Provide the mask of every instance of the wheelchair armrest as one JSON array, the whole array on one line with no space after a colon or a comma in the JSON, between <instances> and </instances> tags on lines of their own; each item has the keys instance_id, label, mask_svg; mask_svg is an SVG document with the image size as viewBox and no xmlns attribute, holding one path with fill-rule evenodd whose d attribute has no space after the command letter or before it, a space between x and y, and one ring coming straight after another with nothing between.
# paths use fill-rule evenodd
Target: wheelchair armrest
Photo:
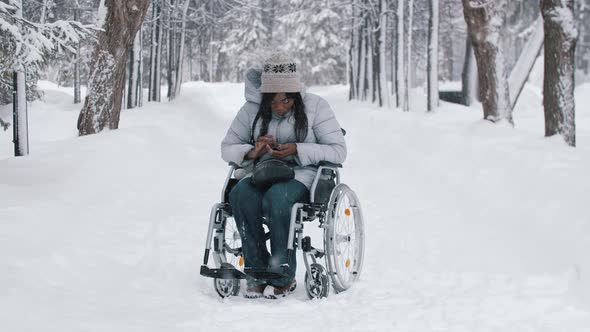
<instances>
[{"instance_id":1,"label":"wheelchair armrest","mask_svg":"<svg viewBox=\"0 0 590 332\"><path fill-rule=\"evenodd\" d=\"M241 168L241 166L233 162L229 162L228 164L229 166L235 168L233 169L237 169Z\"/></svg>"},{"instance_id":2,"label":"wheelchair armrest","mask_svg":"<svg viewBox=\"0 0 590 332\"><path fill-rule=\"evenodd\" d=\"M315 166L322 166L336 168L341 168L343 167L342 164L330 163L332 162L325 161L321 161Z\"/></svg>"}]
</instances>

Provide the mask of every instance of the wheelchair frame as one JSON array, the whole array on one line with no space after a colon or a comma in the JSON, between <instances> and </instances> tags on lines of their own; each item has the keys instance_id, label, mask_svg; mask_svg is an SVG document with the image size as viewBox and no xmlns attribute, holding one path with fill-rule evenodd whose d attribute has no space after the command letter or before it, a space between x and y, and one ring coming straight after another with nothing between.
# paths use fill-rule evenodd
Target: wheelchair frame
<instances>
[{"instance_id":1,"label":"wheelchair frame","mask_svg":"<svg viewBox=\"0 0 590 332\"><path fill-rule=\"evenodd\" d=\"M224 184L221 197L221 203L214 204L211 211L201 275L214 278L214 283L216 290L221 297L237 295L240 287L239 280L245 278L247 274L258 279L273 279L282 277L289 267L292 252L298 248L302 249L306 273L305 281L307 294L311 298L320 298L327 297L329 293L330 279L336 292L344 291L350 287L352 282L358 280L362 267L364 252L364 230L361 207L355 193L347 186L341 183L339 169L342 165L323 162L317 165L318 169L310 190L310 203L294 203L291 212L288 242L288 263L277 269L263 269L245 268L243 272L237 269L231 264L227 262L225 252L237 257L242 255L242 248L232 248L225 241L225 231L227 218L234 218L228 200L229 193L239 179L233 178L234 172L241 167L232 163ZM360 252L354 260L353 277L349 282L342 281L337 275L338 266L335 265L334 252L330 252L330 248L334 248L334 236L330 236L328 228L334 223L335 214L334 210L339 202L341 192L351 196L354 201L353 208L355 218L359 218L360 230L355 229L356 234L360 237L361 244L359 248ZM319 219L319 227L324 229L324 249L314 248L311 244L311 238L303 235L304 222L309 222ZM210 269L207 265L211 253L218 268ZM328 268L328 273L317 260L325 257ZM265 240L269 239L268 232ZM350 242L350 236L346 239Z\"/></svg>"}]
</instances>

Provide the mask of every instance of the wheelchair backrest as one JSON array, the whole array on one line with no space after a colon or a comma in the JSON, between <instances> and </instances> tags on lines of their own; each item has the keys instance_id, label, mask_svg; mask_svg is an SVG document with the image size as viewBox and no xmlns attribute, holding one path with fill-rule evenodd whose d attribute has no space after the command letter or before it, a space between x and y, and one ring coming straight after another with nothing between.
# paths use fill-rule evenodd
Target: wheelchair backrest
<instances>
[{"instance_id":1,"label":"wheelchair backrest","mask_svg":"<svg viewBox=\"0 0 590 332\"><path fill-rule=\"evenodd\" d=\"M311 189L312 191L310 199L311 203L320 204L327 204L330 198L332 192L335 187L339 181L339 176L338 172L336 168L326 167L320 167L317 174Z\"/></svg>"}]
</instances>

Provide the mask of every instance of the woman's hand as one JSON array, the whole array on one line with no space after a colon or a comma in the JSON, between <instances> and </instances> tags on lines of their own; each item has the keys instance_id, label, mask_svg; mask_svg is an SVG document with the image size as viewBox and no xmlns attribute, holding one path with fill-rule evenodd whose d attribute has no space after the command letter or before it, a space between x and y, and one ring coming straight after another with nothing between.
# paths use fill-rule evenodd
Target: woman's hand
<instances>
[{"instance_id":1,"label":"woman's hand","mask_svg":"<svg viewBox=\"0 0 590 332\"><path fill-rule=\"evenodd\" d=\"M271 135L266 135L264 136L260 136L255 144L255 147L247 153L246 158L252 160L256 159L270 151L272 151L272 147L276 144L275 138Z\"/></svg>"},{"instance_id":2,"label":"woman's hand","mask_svg":"<svg viewBox=\"0 0 590 332\"><path fill-rule=\"evenodd\" d=\"M286 157L290 155L296 155L297 153L297 145L294 143L288 143L286 144L279 144L276 149L272 150L271 149L271 153L274 157L278 158L282 158Z\"/></svg>"}]
</instances>

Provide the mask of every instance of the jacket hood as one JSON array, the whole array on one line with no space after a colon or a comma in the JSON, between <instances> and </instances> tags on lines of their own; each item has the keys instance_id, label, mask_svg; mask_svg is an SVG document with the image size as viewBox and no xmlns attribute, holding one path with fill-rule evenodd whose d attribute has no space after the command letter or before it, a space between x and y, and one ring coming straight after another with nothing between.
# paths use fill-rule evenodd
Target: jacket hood
<instances>
[{"instance_id":1,"label":"jacket hood","mask_svg":"<svg viewBox=\"0 0 590 332\"><path fill-rule=\"evenodd\" d=\"M262 93L260 92L261 82L262 84L261 77L262 72L260 68L253 67L248 69L245 76L245 97L248 102L251 102L256 104L260 104L262 100ZM301 89L300 93L303 99L305 98L305 86L301 83Z\"/></svg>"}]
</instances>

